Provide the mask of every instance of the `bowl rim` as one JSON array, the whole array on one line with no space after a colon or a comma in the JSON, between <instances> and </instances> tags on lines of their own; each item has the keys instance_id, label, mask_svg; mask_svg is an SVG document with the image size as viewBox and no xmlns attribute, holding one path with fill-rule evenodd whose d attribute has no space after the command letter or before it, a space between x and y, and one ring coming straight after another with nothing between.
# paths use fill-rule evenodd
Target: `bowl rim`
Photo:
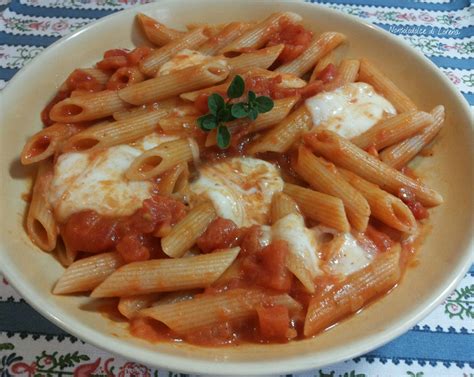
<instances>
[{"instance_id":1,"label":"bowl rim","mask_svg":"<svg viewBox=\"0 0 474 377\"><path fill-rule=\"evenodd\" d=\"M68 314L51 311L45 299L37 296L28 283L22 279L20 271L14 266L0 249L0 270L25 301L48 320L66 332L100 349L155 368L165 368L180 372L216 375L216 365L226 368L219 371L219 375L266 375L272 373L292 373L305 371L317 367L322 367L356 357L382 346L404 333L435 309L453 290L469 269L473 262L474 246L474 237L472 236L466 247L467 252L451 275L451 281L424 309L414 313L405 323L389 325L381 335L377 334L357 340L349 347L340 350L337 356L327 357L316 364L312 362L312 356L308 354L293 357L289 360L245 361L219 361L196 359L189 360L184 356L168 355L155 350L153 359L147 358L148 352L137 352L136 346L127 343L125 339L116 339L92 329L75 319L71 321ZM385 36L392 43L397 44L416 55L435 70L437 78L450 88L450 94L455 96L470 119L474 118L469 104L452 82L442 73L436 65L402 38L394 35L387 31L362 19L319 4L295 0L237 0L247 6L256 3L273 4L271 5L295 3L308 9L323 9L331 14L351 20L362 26ZM134 14L140 12L144 12L157 7L164 7L174 2L171 0L159 0L152 3L136 6L113 13L90 23L52 43L30 62L22 68L8 81L6 86L0 93L0 102L4 99L16 84L21 81L24 73L34 68L38 60L48 52L59 48L78 35L95 28L99 24L126 13ZM200 2L222 4L220 0L199 0ZM181 0L182 3L193 0Z\"/></svg>"}]
</instances>

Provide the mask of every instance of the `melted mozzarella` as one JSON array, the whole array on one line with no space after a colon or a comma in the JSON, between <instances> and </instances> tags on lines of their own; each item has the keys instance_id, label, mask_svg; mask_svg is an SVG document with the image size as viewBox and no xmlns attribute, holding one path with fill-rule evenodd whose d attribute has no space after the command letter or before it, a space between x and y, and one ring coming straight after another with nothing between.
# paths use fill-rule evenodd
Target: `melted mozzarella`
<instances>
[{"instance_id":1,"label":"melted mozzarella","mask_svg":"<svg viewBox=\"0 0 474 377\"><path fill-rule=\"evenodd\" d=\"M200 52L188 49L184 49L175 55L167 62L162 65L158 71L157 77L158 76L164 75L196 65L202 64L212 59L209 56L201 54Z\"/></svg>"},{"instance_id":2,"label":"melted mozzarella","mask_svg":"<svg viewBox=\"0 0 474 377\"><path fill-rule=\"evenodd\" d=\"M322 127L333 131L346 138L351 138L360 135L374 125L388 114L396 114L396 111L392 104L383 97L377 94L372 86L361 82L347 84L333 91L320 93L306 100L306 106L312 115L314 127Z\"/></svg>"},{"instance_id":3,"label":"melted mozzarella","mask_svg":"<svg viewBox=\"0 0 474 377\"><path fill-rule=\"evenodd\" d=\"M289 214L272 225L272 239L276 240L279 239L287 242L291 253L303 261L306 268L310 273L313 278L322 274L321 270L319 268L319 259L317 255L317 251L318 247L316 238L314 232L306 227L302 216L295 214Z\"/></svg>"},{"instance_id":4,"label":"melted mozzarella","mask_svg":"<svg viewBox=\"0 0 474 377\"><path fill-rule=\"evenodd\" d=\"M207 197L212 201L219 216L233 221L240 227L255 224L264 224L268 222L270 206L273 194L283 189L283 182L276 167L265 161L253 158L232 158L224 161L199 167L199 178L190 184L191 202L196 203Z\"/></svg>"},{"instance_id":5,"label":"melted mozzarella","mask_svg":"<svg viewBox=\"0 0 474 377\"><path fill-rule=\"evenodd\" d=\"M130 181L123 175L135 158L144 151L174 138L161 136L157 134L151 134L131 145L118 145L101 151L65 153L59 157L55 165L54 174L50 189L49 200L53 208L58 221L63 222L74 213L89 209L94 210L103 216L125 216L129 215L142 206L143 201L151 196L152 184L147 181Z\"/></svg>"},{"instance_id":6,"label":"melted mozzarella","mask_svg":"<svg viewBox=\"0 0 474 377\"><path fill-rule=\"evenodd\" d=\"M338 235L332 242L336 243L337 250L329 261L328 264L329 271L334 274L348 275L365 267L370 264L374 256L374 254L364 249L350 233L344 233Z\"/></svg>"}]
</instances>

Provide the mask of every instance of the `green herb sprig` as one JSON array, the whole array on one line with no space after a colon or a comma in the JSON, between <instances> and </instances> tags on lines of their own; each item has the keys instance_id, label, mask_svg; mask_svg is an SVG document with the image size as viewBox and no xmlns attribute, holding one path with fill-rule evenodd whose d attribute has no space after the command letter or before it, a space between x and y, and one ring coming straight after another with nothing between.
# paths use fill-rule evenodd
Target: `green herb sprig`
<instances>
[{"instance_id":1,"label":"green herb sprig","mask_svg":"<svg viewBox=\"0 0 474 377\"><path fill-rule=\"evenodd\" d=\"M208 98L208 103L209 113L198 118L197 122L200 128L207 132L217 128L217 133L216 140L219 148L224 149L230 145L231 135L225 123L236 119L247 118L252 121L256 119L260 113L266 113L273 109L274 104L272 99L266 96L258 96L252 91L248 91L247 97L247 101L234 103L230 103L232 99L236 99L242 97L245 91L245 84L244 80L240 75L236 75L233 79L227 91L228 100L226 102L220 94L216 93L211 94Z\"/></svg>"}]
</instances>

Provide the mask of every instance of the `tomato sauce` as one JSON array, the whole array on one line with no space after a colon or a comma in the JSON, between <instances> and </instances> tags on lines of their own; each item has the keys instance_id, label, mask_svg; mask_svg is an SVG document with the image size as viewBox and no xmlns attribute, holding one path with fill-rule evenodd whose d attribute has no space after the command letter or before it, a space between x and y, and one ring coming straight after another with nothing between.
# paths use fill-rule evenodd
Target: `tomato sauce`
<instances>
[{"instance_id":1,"label":"tomato sauce","mask_svg":"<svg viewBox=\"0 0 474 377\"><path fill-rule=\"evenodd\" d=\"M141 46L143 47L138 47L131 51L124 49L112 49L105 52L102 60L96 63L96 67L100 69L108 72L116 70L123 67L132 66L136 66L146 57L154 50L152 48L145 46Z\"/></svg>"},{"instance_id":2,"label":"tomato sauce","mask_svg":"<svg viewBox=\"0 0 474 377\"><path fill-rule=\"evenodd\" d=\"M61 225L61 234L66 246L72 250L88 253L96 253L103 252L115 247L127 263L163 256L159 242L152 234L160 230L160 228L172 226L185 216L186 212L184 204L176 200L164 196L156 195L149 199L145 200L142 207L130 216L119 218L112 218L100 215L96 211L88 210L71 215L65 223Z\"/></svg>"},{"instance_id":3,"label":"tomato sauce","mask_svg":"<svg viewBox=\"0 0 474 377\"><path fill-rule=\"evenodd\" d=\"M398 193L398 197L406 204L413 214L416 220L420 220L425 219L429 217L429 213L427 209L417 200L415 195L412 191L407 188L401 188Z\"/></svg>"}]
</instances>

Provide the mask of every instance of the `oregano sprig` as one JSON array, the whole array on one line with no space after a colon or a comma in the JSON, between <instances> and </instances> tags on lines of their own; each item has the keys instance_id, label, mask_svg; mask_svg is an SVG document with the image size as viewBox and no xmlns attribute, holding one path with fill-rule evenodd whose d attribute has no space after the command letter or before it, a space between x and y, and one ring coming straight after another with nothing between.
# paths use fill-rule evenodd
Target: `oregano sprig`
<instances>
[{"instance_id":1,"label":"oregano sprig","mask_svg":"<svg viewBox=\"0 0 474 377\"><path fill-rule=\"evenodd\" d=\"M227 90L227 101L218 93L211 94L208 98L208 103L209 113L202 116L197 119L197 123L201 129L207 132L217 128L216 142L219 148L224 149L230 145L231 135L225 123L237 119L247 118L252 121L256 119L260 113L265 113L273 109L274 104L272 98L265 96L257 96L255 92L249 90L246 101L231 103L231 100L241 98L245 92L245 84L244 80L240 75L236 75L233 79Z\"/></svg>"}]
</instances>

